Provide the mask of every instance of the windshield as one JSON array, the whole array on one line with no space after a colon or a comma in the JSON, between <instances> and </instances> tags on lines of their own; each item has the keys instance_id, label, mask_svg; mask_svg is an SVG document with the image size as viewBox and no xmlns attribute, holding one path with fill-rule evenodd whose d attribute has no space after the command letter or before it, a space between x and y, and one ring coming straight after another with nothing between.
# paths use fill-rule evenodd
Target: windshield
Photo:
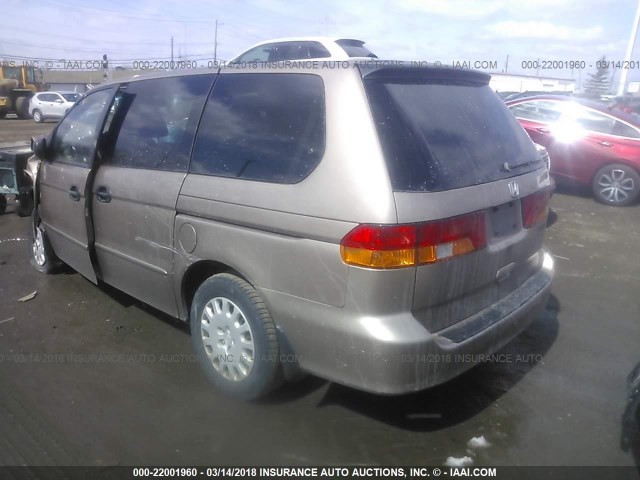
<instances>
[{"instance_id":1,"label":"windshield","mask_svg":"<svg viewBox=\"0 0 640 480\"><path fill-rule=\"evenodd\" d=\"M21 81L22 80L21 73L21 69L20 67L8 66L3 66L2 71L4 79L9 79Z\"/></svg>"},{"instance_id":2,"label":"windshield","mask_svg":"<svg viewBox=\"0 0 640 480\"><path fill-rule=\"evenodd\" d=\"M522 174L540 167L533 144L503 103L488 86L457 83L388 83L376 80L365 83L394 189L400 191L440 191L476 185Z\"/></svg>"}]
</instances>

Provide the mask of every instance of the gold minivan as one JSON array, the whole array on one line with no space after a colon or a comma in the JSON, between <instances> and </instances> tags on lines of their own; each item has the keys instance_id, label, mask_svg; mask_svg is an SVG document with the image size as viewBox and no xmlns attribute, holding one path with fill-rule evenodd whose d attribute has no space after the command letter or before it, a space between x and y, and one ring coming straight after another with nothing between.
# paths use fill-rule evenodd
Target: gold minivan
<instances>
[{"instance_id":1,"label":"gold minivan","mask_svg":"<svg viewBox=\"0 0 640 480\"><path fill-rule=\"evenodd\" d=\"M210 71L157 73L101 86L84 95L46 138L33 139L33 150L41 161L36 182L32 234L32 265L46 274L64 263L95 283L105 282L156 308L191 324L193 344L204 370L219 389L237 398L254 399L304 372L370 392L396 395L426 388L454 378L517 336L545 304L553 278L553 261L542 247L551 185L547 168L530 139L488 85L489 75L473 71L352 61L254 65Z\"/></svg>"}]
</instances>

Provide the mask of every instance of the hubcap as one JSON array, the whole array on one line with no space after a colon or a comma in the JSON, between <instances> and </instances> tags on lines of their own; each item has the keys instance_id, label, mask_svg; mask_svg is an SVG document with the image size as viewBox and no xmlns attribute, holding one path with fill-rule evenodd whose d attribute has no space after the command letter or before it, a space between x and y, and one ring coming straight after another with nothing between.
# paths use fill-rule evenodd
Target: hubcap
<instances>
[{"instance_id":1,"label":"hubcap","mask_svg":"<svg viewBox=\"0 0 640 480\"><path fill-rule=\"evenodd\" d=\"M627 199L632 191L635 189L635 184L633 178L627 176L623 170L619 169L613 169L609 172L601 175L598 181L600 195L607 201L613 203L619 203Z\"/></svg>"},{"instance_id":2,"label":"hubcap","mask_svg":"<svg viewBox=\"0 0 640 480\"><path fill-rule=\"evenodd\" d=\"M243 380L251 373L255 359L255 347L251 328L243 312L238 306L228 299L223 297L216 297L206 304L201 317L201 337L204 345L205 351L215 370L225 378L235 382Z\"/></svg>"},{"instance_id":3,"label":"hubcap","mask_svg":"<svg viewBox=\"0 0 640 480\"><path fill-rule=\"evenodd\" d=\"M44 266L45 262L45 254L43 238L42 232L40 228L36 226L35 231L35 237L32 246L34 259L38 266Z\"/></svg>"},{"instance_id":4,"label":"hubcap","mask_svg":"<svg viewBox=\"0 0 640 480\"><path fill-rule=\"evenodd\" d=\"M34 119L39 122L41 117L40 118L40 114L39 112L35 112L34 115Z\"/></svg>"}]
</instances>

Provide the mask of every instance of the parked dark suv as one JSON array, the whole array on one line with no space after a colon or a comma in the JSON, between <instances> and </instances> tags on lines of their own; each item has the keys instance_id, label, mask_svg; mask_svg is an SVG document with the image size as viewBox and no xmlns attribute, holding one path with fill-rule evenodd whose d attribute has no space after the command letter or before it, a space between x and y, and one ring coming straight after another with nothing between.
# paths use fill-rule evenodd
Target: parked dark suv
<instances>
[{"instance_id":1,"label":"parked dark suv","mask_svg":"<svg viewBox=\"0 0 640 480\"><path fill-rule=\"evenodd\" d=\"M427 388L457 376L519 334L545 304L553 276L553 260L542 248L550 186L547 168L523 129L488 85L489 75L456 69L364 66L351 62L348 68L230 68L215 72L157 74L99 87L84 96L46 139L34 139L34 150L41 159L33 220L33 265L45 273L63 261L93 282L105 282L169 314L191 323L193 344L210 379L227 394L242 398L257 398L302 371L371 392L397 394Z\"/></svg>"}]
</instances>

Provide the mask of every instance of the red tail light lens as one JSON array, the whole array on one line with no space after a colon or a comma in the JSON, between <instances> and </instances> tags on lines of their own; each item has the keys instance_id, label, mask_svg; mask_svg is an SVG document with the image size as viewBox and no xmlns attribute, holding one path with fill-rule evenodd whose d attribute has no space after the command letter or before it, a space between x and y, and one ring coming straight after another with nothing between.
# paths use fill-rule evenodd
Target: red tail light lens
<instances>
[{"instance_id":1,"label":"red tail light lens","mask_svg":"<svg viewBox=\"0 0 640 480\"><path fill-rule=\"evenodd\" d=\"M533 194L523 198L521 202L522 210L523 225L525 228L529 228L541 222L546 221L548 213L548 207L551 191L547 189Z\"/></svg>"},{"instance_id":2,"label":"red tail light lens","mask_svg":"<svg viewBox=\"0 0 640 480\"><path fill-rule=\"evenodd\" d=\"M346 235L341 242L341 254L343 261L348 264L373 268L397 268L435 262L474 251L486 247L485 223L484 214L480 212L458 217L420 224L396 225L360 225Z\"/></svg>"},{"instance_id":3,"label":"red tail light lens","mask_svg":"<svg viewBox=\"0 0 640 480\"><path fill-rule=\"evenodd\" d=\"M359 225L342 239L341 246L341 256L346 263L374 268L394 268L415 265L416 227L413 225Z\"/></svg>"}]
</instances>

